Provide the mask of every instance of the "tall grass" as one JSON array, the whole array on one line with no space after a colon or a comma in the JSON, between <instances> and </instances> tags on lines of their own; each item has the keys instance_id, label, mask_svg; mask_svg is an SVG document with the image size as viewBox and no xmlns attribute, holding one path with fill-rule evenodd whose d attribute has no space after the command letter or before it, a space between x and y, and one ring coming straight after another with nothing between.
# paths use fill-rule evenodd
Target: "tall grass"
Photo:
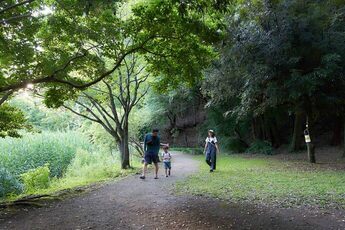
<instances>
[{"instance_id":1,"label":"tall grass","mask_svg":"<svg viewBox=\"0 0 345 230\"><path fill-rule=\"evenodd\" d=\"M4 168L13 175L19 175L28 171L44 165L49 164L51 175L53 177L61 177L76 154L77 149L91 150L92 146L89 142L87 138L80 133L71 131L66 133L56 132L46 132L38 134L30 134L24 135L24 137L19 139L11 138L0 139L0 167Z\"/></svg>"},{"instance_id":2,"label":"tall grass","mask_svg":"<svg viewBox=\"0 0 345 230\"><path fill-rule=\"evenodd\" d=\"M112 155L107 149L107 151L100 149L95 150L89 140L79 132L71 132L66 133L54 132L46 132L39 134L26 134L23 138L19 139L10 138L0 139L0 199L15 199L19 196L41 193L52 193L60 190L67 189L113 178L133 173L137 170L121 170L118 152ZM138 167L140 163L139 159L133 159L132 166Z\"/></svg>"},{"instance_id":3,"label":"tall grass","mask_svg":"<svg viewBox=\"0 0 345 230\"><path fill-rule=\"evenodd\" d=\"M6 197L12 194L20 194L24 189L27 190L24 185L25 184L22 180L21 175L31 170L33 170L45 165L49 165L50 173L50 177L61 177L75 156L77 149L91 150L92 146L89 142L87 138L80 133L71 131L66 133L58 132L46 132L38 134L25 134L23 138L8 138L0 139L0 197Z\"/></svg>"}]
</instances>

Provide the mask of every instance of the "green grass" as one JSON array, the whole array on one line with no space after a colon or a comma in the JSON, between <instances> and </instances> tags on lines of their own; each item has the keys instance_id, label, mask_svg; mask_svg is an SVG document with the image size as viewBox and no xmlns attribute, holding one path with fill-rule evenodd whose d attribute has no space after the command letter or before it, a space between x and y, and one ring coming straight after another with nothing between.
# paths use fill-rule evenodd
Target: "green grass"
<instances>
[{"instance_id":1,"label":"green grass","mask_svg":"<svg viewBox=\"0 0 345 230\"><path fill-rule=\"evenodd\" d=\"M237 156L221 156L217 163L217 170L213 173L209 173L207 165L203 162L205 158L198 156L199 160L202 161L200 172L177 184L176 188L179 193L188 193L196 195L206 195L220 198L229 199L236 202L243 201L260 204L278 205L284 207L311 206L341 208L345 208L345 171L326 170L316 166L312 167L307 163L289 163L267 158L249 158Z\"/></svg>"}]
</instances>

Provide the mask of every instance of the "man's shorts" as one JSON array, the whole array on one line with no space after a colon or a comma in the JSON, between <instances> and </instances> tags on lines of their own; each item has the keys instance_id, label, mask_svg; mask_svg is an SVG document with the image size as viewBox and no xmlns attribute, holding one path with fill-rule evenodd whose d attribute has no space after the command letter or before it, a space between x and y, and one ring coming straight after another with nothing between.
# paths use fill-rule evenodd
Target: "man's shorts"
<instances>
[{"instance_id":1,"label":"man's shorts","mask_svg":"<svg viewBox=\"0 0 345 230\"><path fill-rule=\"evenodd\" d=\"M171 162L163 162L164 164L164 168L167 169L171 169Z\"/></svg>"},{"instance_id":2,"label":"man's shorts","mask_svg":"<svg viewBox=\"0 0 345 230\"><path fill-rule=\"evenodd\" d=\"M144 157L145 163L150 164L152 164L152 162L156 164L157 162L158 164L159 160L158 154L157 154L150 152L146 152Z\"/></svg>"}]
</instances>

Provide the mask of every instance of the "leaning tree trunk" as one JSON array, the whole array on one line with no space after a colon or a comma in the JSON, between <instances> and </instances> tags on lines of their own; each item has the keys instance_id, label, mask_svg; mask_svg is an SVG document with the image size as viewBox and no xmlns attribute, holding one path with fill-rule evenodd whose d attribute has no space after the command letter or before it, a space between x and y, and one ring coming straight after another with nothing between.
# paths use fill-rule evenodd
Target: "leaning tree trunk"
<instances>
[{"instance_id":1,"label":"leaning tree trunk","mask_svg":"<svg viewBox=\"0 0 345 230\"><path fill-rule=\"evenodd\" d=\"M299 111L298 111L295 113L294 126L292 138L290 149L292 151L297 151L302 149L303 147L303 128L302 130L303 124L303 112Z\"/></svg>"}]
</instances>

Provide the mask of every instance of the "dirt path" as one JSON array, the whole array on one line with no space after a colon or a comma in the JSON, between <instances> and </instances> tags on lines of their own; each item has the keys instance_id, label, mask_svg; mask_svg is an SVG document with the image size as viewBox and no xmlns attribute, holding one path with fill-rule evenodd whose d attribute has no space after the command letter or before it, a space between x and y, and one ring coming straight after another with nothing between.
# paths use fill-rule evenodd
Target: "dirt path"
<instances>
[{"instance_id":1,"label":"dirt path","mask_svg":"<svg viewBox=\"0 0 345 230\"><path fill-rule=\"evenodd\" d=\"M197 171L199 163L190 156L174 153L173 174L169 179L162 176L158 180L154 180L151 173L145 181L138 180L138 176L131 176L119 181L110 183L92 192L58 202L50 202L45 207L24 209L11 214L4 214L0 216L0 229L18 229L22 230L29 229L345 229L345 224L340 217L329 214L321 214L317 212L291 209L273 209L261 208L249 205L235 204L209 198L189 196L176 196L172 194L174 183Z\"/></svg>"}]
</instances>

